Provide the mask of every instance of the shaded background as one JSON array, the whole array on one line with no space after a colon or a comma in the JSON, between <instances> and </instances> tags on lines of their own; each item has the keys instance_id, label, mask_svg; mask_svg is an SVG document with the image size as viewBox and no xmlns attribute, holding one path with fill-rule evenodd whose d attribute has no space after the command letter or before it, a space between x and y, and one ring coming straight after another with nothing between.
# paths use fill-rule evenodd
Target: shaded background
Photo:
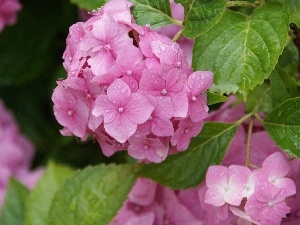
<instances>
[{"instance_id":1,"label":"shaded background","mask_svg":"<svg viewBox=\"0 0 300 225\"><path fill-rule=\"evenodd\" d=\"M11 110L19 123L21 131L32 141L36 148L36 156L33 162L33 167L43 165L50 159L66 164L77 167L83 167L89 164L96 164L102 162L122 162L127 159L127 154L123 152L118 153L108 159L103 155L97 142L93 140L89 140L83 143L74 137L63 137L59 131L62 127L57 122L53 114L51 97L53 90L56 86L56 80L59 78L66 78L66 73L62 65L62 55L66 46L66 38L68 34L68 30L70 26L80 20L78 16L78 8L74 5L70 4L69 0L22 0L23 9L19 12L17 22L14 26L5 27L4 31L0 33L0 97L4 102L7 108Z\"/></svg>"}]
</instances>

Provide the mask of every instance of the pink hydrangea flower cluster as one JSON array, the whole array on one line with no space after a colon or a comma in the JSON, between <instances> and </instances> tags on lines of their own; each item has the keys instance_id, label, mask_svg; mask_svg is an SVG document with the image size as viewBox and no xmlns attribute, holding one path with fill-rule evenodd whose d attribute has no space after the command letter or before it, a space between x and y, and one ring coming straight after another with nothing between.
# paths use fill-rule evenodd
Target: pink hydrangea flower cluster
<instances>
[{"instance_id":1,"label":"pink hydrangea flower cluster","mask_svg":"<svg viewBox=\"0 0 300 225\"><path fill-rule=\"evenodd\" d=\"M220 215L219 220L223 220L228 218L228 207L230 208L231 212L242 220L250 221L255 224L268 225L272 224L277 225L281 224L282 218L286 218L286 215L290 213L290 208L286 202L287 198L294 195L296 192L296 186L293 180L286 177L288 175L290 168L288 161L280 152L274 153L264 160L262 168L253 170L251 171L248 167L237 165L232 165L228 167L222 166L211 166L208 170L206 176L206 182L207 190L204 197L204 202L218 211Z\"/></svg>"},{"instance_id":2,"label":"pink hydrangea flower cluster","mask_svg":"<svg viewBox=\"0 0 300 225\"><path fill-rule=\"evenodd\" d=\"M207 170L206 181L197 187L186 190L171 190L145 178L139 178L121 209L110 225L129 224L139 224L160 225L165 224L180 225L184 224L203 225L249 225L253 224L268 225L300 225L300 194L295 192L300 189L300 159L292 159L279 148L275 144L256 120L254 124L251 145L251 161L256 167L251 170L244 166L246 150L245 137L245 130L249 125L248 120L240 125L239 129L230 146L228 152L221 165L213 165ZM241 118L245 113L245 105L241 104L231 107L235 99L232 95L230 101L222 105L217 111L210 113L207 120L223 122L233 122Z\"/></svg>"},{"instance_id":3,"label":"pink hydrangea flower cluster","mask_svg":"<svg viewBox=\"0 0 300 225\"><path fill-rule=\"evenodd\" d=\"M125 0L111 0L100 9L86 22L79 22L71 26L67 41L67 47L63 56L64 60L63 64L68 74L67 79L58 81L58 85L55 89L52 98L54 105L54 113L59 123L65 127L60 131L64 135L74 135L84 140L91 135L98 141L104 154L109 156L120 150L128 149L128 154L141 161L149 161L158 163L164 160L169 153L169 146L172 145L172 153L186 150L192 137L196 136L201 130L208 111L206 99L206 91L212 84L213 76L210 71L199 71L193 72L184 55L181 47L169 38L150 29L150 25L140 26L135 23L130 12L130 8L133 4Z\"/></svg>"},{"instance_id":4,"label":"pink hydrangea flower cluster","mask_svg":"<svg viewBox=\"0 0 300 225\"><path fill-rule=\"evenodd\" d=\"M0 0L0 32L3 30L6 25L12 25L16 23L17 17L17 12L20 11L22 6L18 0Z\"/></svg>"},{"instance_id":5,"label":"pink hydrangea flower cluster","mask_svg":"<svg viewBox=\"0 0 300 225\"><path fill-rule=\"evenodd\" d=\"M0 209L2 205L9 180L8 178L12 176L21 182L29 188L33 188L36 182L42 174L43 169L37 169L33 171L30 170L31 163L34 153L34 148L30 141L21 134L19 130L18 126L14 118L10 112L5 108L4 104L0 99L0 166Z\"/></svg>"}]
</instances>

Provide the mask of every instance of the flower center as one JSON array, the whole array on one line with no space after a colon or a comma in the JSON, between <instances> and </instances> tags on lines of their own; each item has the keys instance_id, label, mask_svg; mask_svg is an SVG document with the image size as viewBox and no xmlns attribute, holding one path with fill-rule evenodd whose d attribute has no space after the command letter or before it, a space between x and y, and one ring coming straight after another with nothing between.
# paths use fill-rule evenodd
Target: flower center
<instances>
[{"instance_id":1,"label":"flower center","mask_svg":"<svg viewBox=\"0 0 300 225\"><path fill-rule=\"evenodd\" d=\"M191 99L192 101L196 101L197 97L193 96Z\"/></svg>"},{"instance_id":2,"label":"flower center","mask_svg":"<svg viewBox=\"0 0 300 225\"><path fill-rule=\"evenodd\" d=\"M146 150L150 148L149 147L148 145L144 145L144 149Z\"/></svg>"},{"instance_id":3,"label":"flower center","mask_svg":"<svg viewBox=\"0 0 300 225\"><path fill-rule=\"evenodd\" d=\"M132 71L130 70L128 70L126 71L127 75L131 76L132 75Z\"/></svg>"},{"instance_id":4,"label":"flower center","mask_svg":"<svg viewBox=\"0 0 300 225\"><path fill-rule=\"evenodd\" d=\"M71 110L70 110L67 112L68 116L72 116L73 115L73 111Z\"/></svg>"},{"instance_id":5,"label":"flower center","mask_svg":"<svg viewBox=\"0 0 300 225\"><path fill-rule=\"evenodd\" d=\"M162 89L161 93L164 95L167 94L167 90L166 89Z\"/></svg>"},{"instance_id":6,"label":"flower center","mask_svg":"<svg viewBox=\"0 0 300 225\"><path fill-rule=\"evenodd\" d=\"M176 64L176 65L178 68L181 67L182 64L179 60Z\"/></svg>"},{"instance_id":7,"label":"flower center","mask_svg":"<svg viewBox=\"0 0 300 225\"><path fill-rule=\"evenodd\" d=\"M118 109L119 113L122 113L124 111L123 107L119 107Z\"/></svg>"},{"instance_id":8,"label":"flower center","mask_svg":"<svg viewBox=\"0 0 300 225\"><path fill-rule=\"evenodd\" d=\"M106 44L105 46L104 44L104 49L105 51L109 51L111 48L110 44Z\"/></svg>"}]
</instances>

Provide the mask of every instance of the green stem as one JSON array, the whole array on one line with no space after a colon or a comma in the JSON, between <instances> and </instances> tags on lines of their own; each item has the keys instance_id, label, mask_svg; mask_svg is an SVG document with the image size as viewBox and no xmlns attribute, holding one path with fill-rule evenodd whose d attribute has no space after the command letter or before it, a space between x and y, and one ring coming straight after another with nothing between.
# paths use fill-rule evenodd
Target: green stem
<instances>
[{"instance_id":1,"label":"green stem","mask_svg":"<svg viewBox=\"0 0 300 225\"><path fill-rule=\"evenodd\" d=\"M171 20L172 24L178 25L179 26L183 26L183 21L177 20L173 18Z\"/></svg>"},{"instance_id":2,"label":"green stem","mask_svg":"<svg viewBox=\"0 0 300 225\"><path fill-rule=\"evenodd\" d=\"M180 29L175 35L172 39L172 41L176 42L180 37L182 34L182 29Z\"/></svg>"},{"instance_id":3,"label":"green stem","mask_svg":"<svg viewBox=\"0 0 300 225\"><path fill-rule=\"evenodd\" d=\"M249 167L251 165L250 162L250 152L252 132L253 128L254 118L253 115L250 120L250 123L248 129L246 143L246 167Z\"/></svg>"},{"instance_id":4,"label":"green stem","mask_svg":"<svg viewBox=\"0 0 300 225\"><path fill-rule=\"evenodd\" d=\"M256 8L258 5L257 4L245 1L228 1L227 3L227 7L243 7ZM265 0L260 0L260 4L263 3L261 2Z\"/></svg>"}]
</instances>

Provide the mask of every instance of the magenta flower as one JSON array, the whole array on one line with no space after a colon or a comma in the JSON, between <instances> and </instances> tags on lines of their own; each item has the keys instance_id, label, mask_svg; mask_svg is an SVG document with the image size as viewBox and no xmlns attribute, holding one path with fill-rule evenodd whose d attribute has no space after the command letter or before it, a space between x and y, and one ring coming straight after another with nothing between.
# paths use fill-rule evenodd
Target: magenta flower
<instances>
[{"instance_id":1,"label":"magenta flower","mask_svg":"<svg viewBox=\"0 0 300 225\"><path fill-rule=\"evenodd\" d=\"M188 101L186 93L184 89L183 90L183 85L184 83L180 80L164 80L159 74L157 70L153 69L148 69L150 70L144 70L144 72L142 77L140 81L140 88L143 93L152 94L150 95L157 96L168 96L170 99L172 103L174 110L174 117L182 117L182 118L186 117L188 110Z\"/></svg>"},{"instance_id":2,"label":"magenta flower","mask_svg":"<svg viewBox=\"0 0 300 225\"><path fill-rule=\"evenodd\" d=\"M133 136L128 139L130 144L128 148L128 154L137 159L147 159L150 161L158 163L162 162L166 157L167 157L169 148L163 144L161 140L157 138L148 138L144 136L139 136L137 137Z\"/></svg>"},{"instance_id":3,"label":"magenta flower","mask_svg":"<svg viewBox=\"0 0 300 225\"><path fill-rule=\"evenodd\" d=\"M128 28L124 25L118 24L109 14L104 14L99 20L95 21L92 29L92 33L89 33L84 36L84 38L80 44L80 49L85 57L90 57L87 61L91 68L92 72L96 75L100 75L108 72L109 68L113 66L116 60L118 54L122 47L128 45L132 45L132 40L128 36Z\"/></svg>"},{"instance_id":4,"label":"magenta flower","mask_svg":"<svg viewBox=\"0 0 300 225\"><path fill-rule=\"evenodd\" d=\"M131 93L130 89L126 83L120 79L116 79L108 88L107 91L107 95L99 95L95 102L95 106L92 113L96 116L104 115L104 127L106 132L114 138L121 143L126 142L135 132L137 128L137 124L141 124L148 120L154 108L145 97L138 93Z\"/></svg>"},{"instance_id":5,"label":"magenta flower","mask_svg":"<svg viewBox=\"0 0 300 225\"><path fill-rule=\"evenodd\" d=\"M174 111L172 103L169 97L159 96L155 97L151 95L146 95L147 98L154 108L154 109L149 119L144 123L138 126L138 130L142 133L146 135L152 133L157 136L161 137L172 136L174 133L174 129L173 124L170 119L173 117Z\"/></svg>"},{"instance_id":6,"label":"magenta flower","mask_svg":"<svg viewBox=\"0 0 300 225\"><path fill-rule=\"evenodd\" d=\"M54 91L52 96L52 100L54 103L54 113L59 123L67 128L71 132L75 135L82 138L86 137L86 129L88 121L89 114L89 110L86 104L82 101L76 98L69 92L61 86L58 86Z\"/></svg>"},{"instance_id":7,"label":"magenta flower","mask_svg":"<svg viewBox=\"0 0 300 225\"><path fill-rule=\"evenodd\" d=\"M208 109L206 97L206 90L212 85L213 81L213 74L209 71L198 71L191 74L188 79L188 85L189 93L188 91L189 107L189 111L190 117L193 122L198 122L206 117L208 113Z\"/></svg>"},{"instance_id":8,"label":"magenta flower","mask_svg":"<svg viewBox=\"0 0 300 225\"><path fill-rule=\"evenodd\" d=\"M178 129L176 130L174 135L172 136L170 141L173 146L176 146L178 151L183 151L187 149L192 137L196 137L198 135L202 128L204 124L203 121L198 122L196 123L192 122L189 118L182 120L179 122Z\"/></svg>"},{"instance_id":9,"label":"magenta flower","mask_svg":"<svg viewBox=\"0 0 300 225\"><path fill-rule=\"evenodd\" d=\"M22 7L19 1L17 0L1 0L0 3L0 32L3 30L6 25L12 25L16 23L17 17L17 13Z\"/></svg>"}]
</instances>

